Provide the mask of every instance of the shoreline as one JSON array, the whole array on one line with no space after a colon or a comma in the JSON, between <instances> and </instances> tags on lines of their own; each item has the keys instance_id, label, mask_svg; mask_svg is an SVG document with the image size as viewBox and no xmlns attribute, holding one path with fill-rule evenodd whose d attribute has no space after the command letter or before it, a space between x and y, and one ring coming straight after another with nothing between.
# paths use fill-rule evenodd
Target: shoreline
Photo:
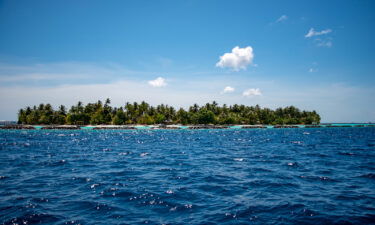
<instances>
[{"instance_id":1,"label":"shoreline","mask_svg":"<svg viewBox=\"0 0 375 225\"><path fill-rule=\"evenodd\" d=\"M328 124L306 125L297 124L295 125L202 125L178 125L180 124L166 125L161 124L159 125L143 125L139 124L133 125L21 125L17 124L7 125L0 126L0 129L6 130L10 129L23 130L115 130L160 130L164 129L171 130L194 129L268 129L291 128L322 128L345 127L375 127L375 124L365 123L348 124L342 123L344 124Z\"/></svg>"}]
</instances>

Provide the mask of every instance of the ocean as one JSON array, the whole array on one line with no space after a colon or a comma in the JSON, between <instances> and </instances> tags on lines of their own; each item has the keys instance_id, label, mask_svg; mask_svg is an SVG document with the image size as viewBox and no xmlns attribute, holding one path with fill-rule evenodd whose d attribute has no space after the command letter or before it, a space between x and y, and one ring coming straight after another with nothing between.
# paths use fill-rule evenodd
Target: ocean
<instances>
[{"instance_id":1,"label":"ocean","mask_svg":"<svg viewBox=\"0 0 375 225\"><path fill-rule=\"evenodd\" d=\"M232 129L210 130L0 130L0 224L6 224L371 224L375 224L375 128L301 128L297 129Z\"/></svg>"}]
</instances>

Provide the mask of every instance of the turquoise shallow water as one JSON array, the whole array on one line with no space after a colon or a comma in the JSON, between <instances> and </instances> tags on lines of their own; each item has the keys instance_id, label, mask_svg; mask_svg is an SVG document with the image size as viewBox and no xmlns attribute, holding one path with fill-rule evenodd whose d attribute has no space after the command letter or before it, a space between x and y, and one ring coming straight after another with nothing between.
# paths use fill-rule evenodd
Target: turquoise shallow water
<instances>
[{"instance_id":1,"label":"turquoise shallow water","mask_svg":"<svg viewBox=\"0 0 375 225\"><path fill-rule=\"evenodd\" d=\"M375 128L322 128L302 129L249 129L207 130L0 130L0 223L7 224L144 224L273 224L371 224L375 219Z\"/></svg>"},{"instance_id":2,"label":"turquoise shallow water","mask_svg":"<svg viewBox=\"0 0 375 225\"><path fill-rule=\"evenodd\" d=\"M339 125L343 126L347 125L351 126L360 125L366 125L368 124L358 123L333 123L331 125L341 126Z\"/></svg>"},{"instance_id":3,"label":"turquoise shallow water","mask_svg":"<svg viewBox=\"0 0 375 225\"><path fill-rule=\"evenodd\" d=\"M152 129L148 126L145 126L139 125L134 127L137 129L141 129L139 130L146 129Z\"/></svg>"},{"instance_id":4,"label":"turquoise shallow water","mask_svg":"<svg viewBox=\"0 0 375 225\"><path fill-rule=\"evenodd\" d=\"M95 126L82 126L81 129L86 130L90 130L95 128Z\"/></svg>"},{"instance_id":5,"label":"turquoise shallow water","mask_svg":"<svg viewBox=\"0 0 375 225\"><path fill-rule=\"evenodd\" d=\"M360 125L365 127L370 126L373 124L355 123L344 123L336 124L338 123L334 123L332 124L320 124L319 126L323 127L332 126L345 127L350 126L354 127ZM159 126L145 125L136 125L135 128L139 130L145 130L154 128ZM232 125L234 126L229 126L228 129L239 129L243 128L243 125ZM189 129L189 126L177 125L175 125L176 128L183 129ZM81 129L92 129L96 127L97 126L82 126ZM271 129L275 127L272 125L265 125L264 124L265 128ZM305 126L310 126L308 125L292 125L300 128L305 128ZM37 129L40 129L44 126L33 126ZM110 129L110 126L109 128L106 129Z\"/></svg>"}]
</instances>

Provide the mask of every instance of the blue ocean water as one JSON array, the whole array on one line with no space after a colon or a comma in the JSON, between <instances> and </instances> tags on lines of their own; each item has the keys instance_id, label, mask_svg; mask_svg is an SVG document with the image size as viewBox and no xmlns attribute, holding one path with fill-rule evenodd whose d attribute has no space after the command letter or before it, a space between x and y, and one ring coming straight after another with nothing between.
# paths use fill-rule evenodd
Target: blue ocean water
<instances>
[{"instance_id":1,"label":"blue ocean water","mask_svg":"<svg viewBox=\"0 0 375 225\"><path fill-rule=\"evenodd\" d=\"M76 130L0 130L0 223L7 224L282 224L370 224L375 222L375 128L316 128L308 129L159 130Z\"/></svg>"}]
</instances>

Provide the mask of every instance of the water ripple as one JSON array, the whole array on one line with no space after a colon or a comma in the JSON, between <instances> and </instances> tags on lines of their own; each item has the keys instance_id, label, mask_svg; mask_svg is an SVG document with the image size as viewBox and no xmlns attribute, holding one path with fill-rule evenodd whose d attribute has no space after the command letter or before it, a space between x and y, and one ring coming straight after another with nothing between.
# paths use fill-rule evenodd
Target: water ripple
<instances>
[{"instance_id":1,"label":"water ripple","mask_svg":"<svg viewBox=\"0 0 375 225\"><path fill-rule=\"evenodd\" d=\"M0 130L0 224L250 224L373 224L375 220L375 141L375 128L352 128L318 129L199 130L93 130L89 131L53 130Z\"/></svg>"}]
</instances>

